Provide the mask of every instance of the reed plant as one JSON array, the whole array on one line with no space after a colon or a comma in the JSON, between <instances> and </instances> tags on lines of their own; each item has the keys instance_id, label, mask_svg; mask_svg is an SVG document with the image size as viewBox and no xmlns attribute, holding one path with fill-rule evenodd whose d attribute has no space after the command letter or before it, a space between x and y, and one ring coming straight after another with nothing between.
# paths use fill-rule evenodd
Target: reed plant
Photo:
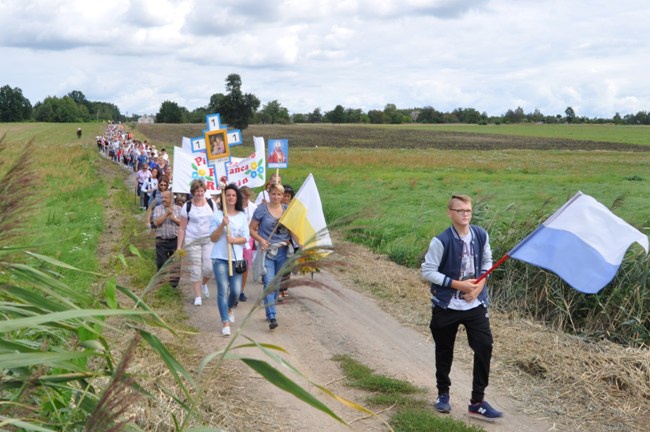
<instances>
[{"instance_id":1,"label":"reed plant","mask_svg":"<svg viewBox=\"0 0 650 432\"><path fill-rule=\"evenodd\" d=\"M603 339L634 347L650 345L650 291L648 281L650 258L640 246L634 244L627 253L619 270L612 282L597 294L586 294L576 291L552 272L515 260L508 260L492 274L490 280L491 296L495 306L504 311L528 318L533 318L561 331L590 338ZM510 250L546 220L555 211L546 203L525 218L514 215L515 209L511 207L498 217L483 203L479 201L474 222L486 226L491 236L495 261ZM625 198L621 196L609 207L624 205Z\"/></svg>"}]
</instances>

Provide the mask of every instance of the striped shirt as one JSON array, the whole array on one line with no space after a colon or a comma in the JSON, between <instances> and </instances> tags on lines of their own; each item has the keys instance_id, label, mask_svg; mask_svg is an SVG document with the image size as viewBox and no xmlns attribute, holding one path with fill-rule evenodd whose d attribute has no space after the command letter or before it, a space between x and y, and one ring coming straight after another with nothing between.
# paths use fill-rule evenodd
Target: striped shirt
<instances>
[{"instance_id":1,"label":"striped shirt","mask_svg":"<svg viewBox=\"0 0 650 432\"><path fill-rule=\"evenodd\" d=\"M170 218L166 218L161 226L156 227L156 238L167 239L165 240L176 238L178 234L178 225L171 220ZM152 218L154 221L159 218L165 213L166 213L167 209L164 205L159 205L154 208ZM181 207L174 204L173 209L174 216L180 217Z\"/></svg>"}]
</instances>

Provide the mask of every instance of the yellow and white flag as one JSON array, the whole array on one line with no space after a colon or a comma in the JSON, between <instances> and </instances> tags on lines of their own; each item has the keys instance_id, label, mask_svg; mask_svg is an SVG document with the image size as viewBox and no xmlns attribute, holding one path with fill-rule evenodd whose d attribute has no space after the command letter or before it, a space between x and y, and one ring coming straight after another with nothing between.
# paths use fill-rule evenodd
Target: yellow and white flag
<instances>
[{"instance_id":1,"label":"yellow and white flag","mask_svg":"<svg viewBox=\"0 0 650 432\"><path fill-rule=\"evenodd\" d=\"M311 172L284 213L279 222L291 231L295 235L304 249L319 247L331 247L332 243L330 237L323 212L322 205L318 190Z\"/></svg>"}]
</instances>

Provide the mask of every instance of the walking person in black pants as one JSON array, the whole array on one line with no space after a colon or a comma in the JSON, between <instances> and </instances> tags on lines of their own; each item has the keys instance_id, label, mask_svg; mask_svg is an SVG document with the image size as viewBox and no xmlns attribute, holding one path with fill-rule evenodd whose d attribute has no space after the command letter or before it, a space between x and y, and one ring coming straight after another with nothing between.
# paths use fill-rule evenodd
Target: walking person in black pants
<instances>
[{"instance_id":1,"label":"walking person in black pants","mask_svg":"<svg viewBox=\"0 0 650 432\"><path fill-rule=\"evenodd\" d=\"M477 283L476 280L492 266L492 257L488 234L483 228L470 224L472 216L472 199L466 195L453 195L449 201L447 213L452 223L450 227L431 240L422 268L423 277L431 283L432 305L432 316L430 327L435 344L436 378L438 393L436 408L438 412L449 413L451 409L449 393L451 382L449 376L453 360L454 346L459 325L463 325L466 330L469 345L474 352L472 389L468 414L491 421L504 415L490 406L484 399L484 391L488 384L493 343L488 314L488 295L484 279Z\"/></svg>"},{"instance_id":2,"label":"walking person in black pants","mask_svg":"<svg viewBox=\"0 0 650 432\"><path fill-rule=\"evenodd\" d=\"M177 240L180 217L181 207L174 203L173 194L168 190L162 191L162 205L158 205L153 209L152 220L156 230L156 257L157 269L160 270L165 263L177 250ZM170 285L175 288L179 285L180 273L177 264L170 273Z\"/></svg>"}]
</instances>

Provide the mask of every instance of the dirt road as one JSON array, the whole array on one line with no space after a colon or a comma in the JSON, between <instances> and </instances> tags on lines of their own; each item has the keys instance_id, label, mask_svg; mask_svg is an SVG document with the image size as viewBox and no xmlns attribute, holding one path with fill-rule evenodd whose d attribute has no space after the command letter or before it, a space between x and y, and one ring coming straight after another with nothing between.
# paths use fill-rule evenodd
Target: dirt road
<instances>
[{"instance_id":1,"label":"dirt road","mask_svg":"<svg viewBox=\"0 0 650 432\"><path fill-rule=\"evenodd\" d=\"M331 273L323 272L315 276L330 288L301 287L290 290L291 296L278 306L279 328L272 332L268 329L263 308L255 309L242 327L242 321L251 310L262 289L260 284L250 282L246 288L250 300L235 307L236 321L232 328L259 342L279 345L288 351L287 361L316 383L324 384L335 393L362 404L364 393L342 386L342 373L332 357L338 354L347 354L378 372L395 378L407 380L416 385L427 389L430 400L436 397L433 357L433 344L426 336L411 328L402 325L381 309L372 299L342 284ZM383 431L389 428L377 418L365 418L364 414L336 402L294 375L287 368L281 368L285 374L301 383L349 424L349 428L303 403L259 377L249 369L245 369L239 384L241 393L263 407L273 431ZM498 387L490 386L487 393L489 402L505 412L505 417L495 425L466 417L467 398L471 389L471 366L461 359L456 359L452 371L452 394L453 416L479 425L489 431L547 431L553 429L552 423L523 414L519 404L505 396ZM198 339L205 354L226 347L228 339L221 336L221 326L216 305L216 287L211 285L211 298L200 307L192 306L189 290L184 289L184 297L191 324L201 331ZM265 356L255 349L250 355L259 358ZM384 421L391 412L385 412L378 417ZM459 333L459 343L464 341Z\"/></svg>"}]
</instances>

